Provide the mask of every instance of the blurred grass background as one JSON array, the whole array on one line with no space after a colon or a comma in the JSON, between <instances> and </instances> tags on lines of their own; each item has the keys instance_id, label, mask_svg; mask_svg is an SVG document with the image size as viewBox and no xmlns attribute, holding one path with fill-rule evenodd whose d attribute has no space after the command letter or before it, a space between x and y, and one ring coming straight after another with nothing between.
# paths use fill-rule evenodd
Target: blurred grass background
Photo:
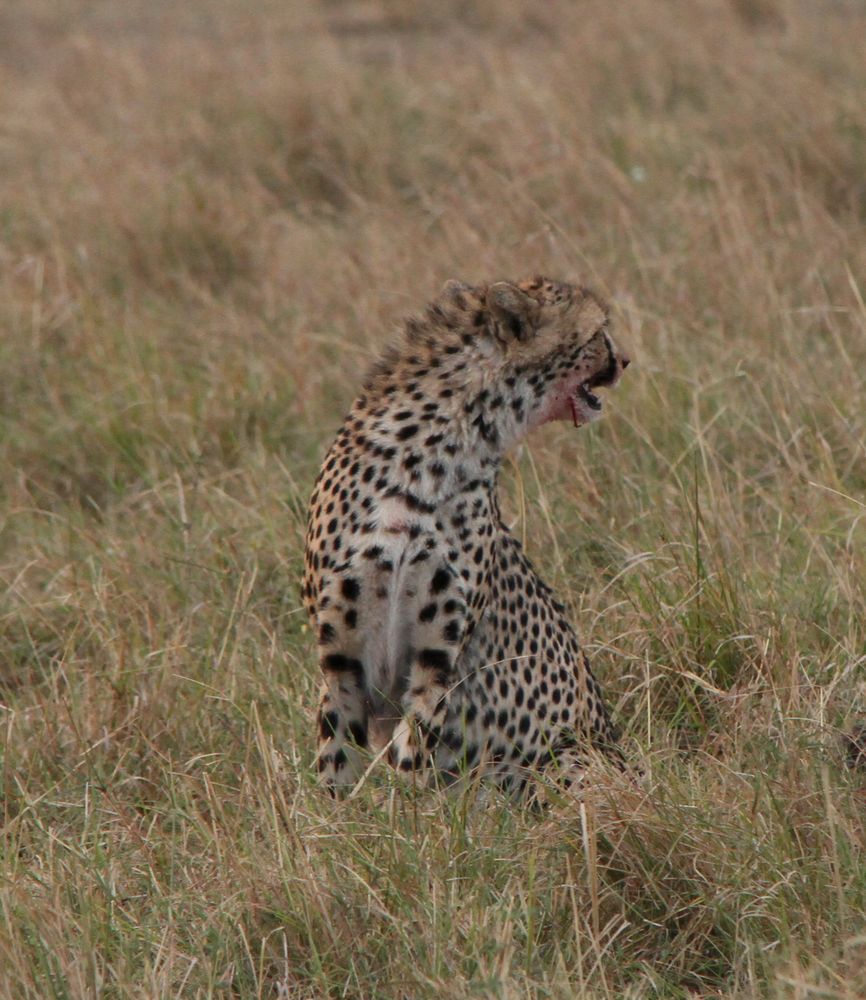
<instances>
[{"instance_id":1,"label":"blurred grass background","mask_svg":"<svg viewBox=\"0 0 866 1000\"><path fill-rule=\"evenodd\" d=\"M4 997L498 997L863 997L866 993L865 779L844 769L840 737L864 710L866 258L866 8L853 0L561 0L216 2L13 0L0 8L0 824L0 991ZM449 799L396 787L383 769L356 800L334 806L311 780L316 667L297 593L306 502L320 459L370 361L398 323L451 277L479 281L540 272L590 283L613 301L617 334L635 361L598 426L546 428L515 456L503 480L507 517L576 620L635 756L645 760L647 795L619 782L537 817L497 797Z\"/></svg>"}]
</instances>

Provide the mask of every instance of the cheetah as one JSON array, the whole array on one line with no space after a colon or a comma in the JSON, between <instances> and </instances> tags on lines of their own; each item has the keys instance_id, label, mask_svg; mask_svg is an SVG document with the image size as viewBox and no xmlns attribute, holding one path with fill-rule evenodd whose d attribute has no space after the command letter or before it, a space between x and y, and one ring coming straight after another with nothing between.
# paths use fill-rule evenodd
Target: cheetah
<instances>
[{"instance_id":1,"label":"cheetah","mask_svg":"<svg viewBox=\"0 0 866 1000\"><path fill-rule=\"evenodd\" d=\"M364 772L365 754L378 749L398 771L440 774L446 780L480 772L505 788L524 789L528 775L552 761L578 770L590 747L618 757L617 737L598 684L562 607L500 518L496 481L503 457L530 429L563 418L580 427L598 418L603 405L594 389L615 386L630 361L611 340L607 307L593 293L577 285L540 277L476 286L450 280L423 315L407 319L402 335L369 373L322 465L310 502L302 595L317 641L323 684L317 715L317 768L331 794L345 792Z\"/></svg>"}]
</instances>

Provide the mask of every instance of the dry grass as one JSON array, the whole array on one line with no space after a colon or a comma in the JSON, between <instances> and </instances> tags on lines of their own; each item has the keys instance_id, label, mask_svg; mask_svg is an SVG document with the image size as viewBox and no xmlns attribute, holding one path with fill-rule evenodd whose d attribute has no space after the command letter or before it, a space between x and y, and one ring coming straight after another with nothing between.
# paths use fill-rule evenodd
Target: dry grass
<instances>
[{"instance_id":1,"label":"dry grass","mask_svg":"<svg viewBox=\"0 0 866 1000\"><path fill-rule=\"evenodd\" d=\"M317 3L21 0L0 10L0 675L3 830L0 882L0 993L5 997L501 997L862 997L866 992L864 778L845 770L839 736L864 708L866 251L864 7L854 2L637 0ZM548 428L516 458L503 484L519 533L572 609L636 753L647 762L646 794L611 778L579 805L564 801L539 819L500 800L413 795L382 772L357 800L333 806L310 780L315 669L296 590L305 502L320 457L366 365L393 325L452 276L478 280L540 271L587 280L613 299L619 332L635 361L601 424L580 433Z\"/></svg>"}]
</instances>

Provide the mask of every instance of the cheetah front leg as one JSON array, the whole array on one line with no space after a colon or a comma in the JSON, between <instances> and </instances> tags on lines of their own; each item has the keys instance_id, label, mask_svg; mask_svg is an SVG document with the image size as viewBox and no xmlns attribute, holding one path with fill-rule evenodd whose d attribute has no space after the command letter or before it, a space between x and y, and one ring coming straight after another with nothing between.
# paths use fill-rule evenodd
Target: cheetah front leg
<instances>
[{"instance_id":1,"label":"cheetah front leg","mask_svg":"<svg viewBox=\"0 0 866 1000\"><path fill-rule=\"evenodd\" d=\"M389 759L397 769L404 772L414 771L425 765L439 741L447 713L450 693L458 679L457 663L467 631L468 607L461 590L459 578L447 565L439 565L415 593L411 608L414 619L411 624L411 657L407 687L402 699L403 717L395 729Z\"/></svg>"},{"instance_id":2,"label":"cheetah front leg","mask_svg":"<svg viewBox=\"0 0 866 1000\"><path fill-rule=\"evenodd\" d=\"M317 766L322 783L335 795L355 784L363 771L361 752L368 745L368 727L364 672L361 662L343 654L330 651L321 656L320 663L324 678L317 714Z\"/></svg>"}]
</instances>

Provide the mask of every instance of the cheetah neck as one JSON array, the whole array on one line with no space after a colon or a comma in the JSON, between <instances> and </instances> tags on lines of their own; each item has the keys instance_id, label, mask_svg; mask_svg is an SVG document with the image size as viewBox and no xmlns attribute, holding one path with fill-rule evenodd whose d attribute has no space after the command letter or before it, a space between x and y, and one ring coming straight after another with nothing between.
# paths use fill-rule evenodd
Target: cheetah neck
<instances>
[{"instance_id":1,"label":"cheetah neck","mask_svg":"<svg viewBox=\"0 0 866 1000\"><path fill-rule=\"evenodd\" d=\"M365 394L356 401L349 421L370 440L367 447L388 471L381 479L433 506L477 483L493 487L504 455L536 424L545 386L532 369L513 360L503 344L504 336L486 310L452 300L431 304L425 316L408 320L402 336L384 354L365 380Z\"/></svg>"},{"instance_id":2,"label":"cheetah neck","mask_svg":"<svg viewBox=\"0 0 866 1000\"><path fill-rule=\"evenodd\" d=\"M529 429L531 419L529 386L522 390L516 377L491 378L480 358L470 366L464 357L450 365L440 362L433 378L394 377L357 401L347 423L363 433L365 450L381 463L377 481L418 500L421 505L434 507L456 495L479 486L493 490L504 455Z\"/></svg>"}]
</instances>

